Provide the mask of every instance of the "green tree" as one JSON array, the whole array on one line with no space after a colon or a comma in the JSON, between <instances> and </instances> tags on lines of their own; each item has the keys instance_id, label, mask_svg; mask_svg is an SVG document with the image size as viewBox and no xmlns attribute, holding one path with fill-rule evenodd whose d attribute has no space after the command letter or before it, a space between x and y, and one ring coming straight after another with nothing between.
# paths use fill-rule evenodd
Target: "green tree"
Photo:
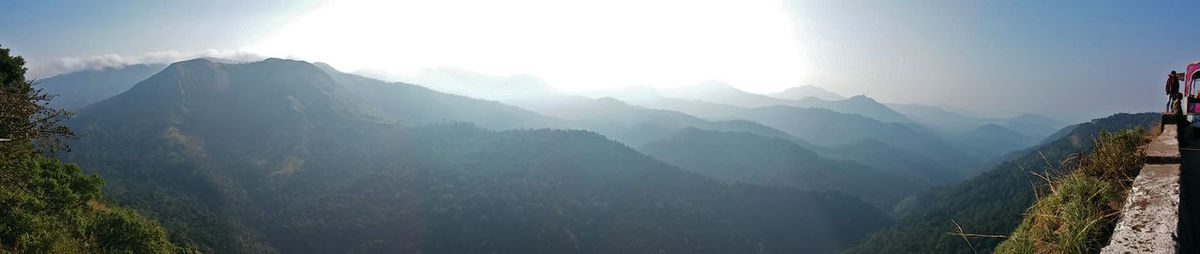
<instances>
[{"instance_id":1,"label":"green tree","mask_svg":"<svg viewBox=\"0 0 1200 254\"><path fill-rule=\"evenodd\" d=\"M174 247L166 238L166 233L156 222L138 215L134 210L126 208L109 208L102 212L97 213L96 217L89 226L88 230L96 239L101 249L106 253L170 253Z\"/></svg>"},{"instance_id":2,"label":"green tree","mask_svg":"<svg viewBox=\"0 0 1200 254\"><path fill-rule=\"evenodd\" d=\"M61 124L72 114L67 111L48 107L48 102L54 97L34 87L34 83L25 79L25 62L22 57L10 55L10 49L0 48L0 154L0 158L7 162L26 153L33 151L53 151L54 149L67 147L65 141L75 137L74 133ZM32 148L42 148L36 150Z\"/></svg>"},{"instance_id":3,"label":"green tree","mask_svg":"<svg viewBox=\"0 0 1200 254\"><path fill-rule=\"evenodd\" d=\"M43 157L41 153L65 147L65 141L75 137L69 129L61 124L71 113L45 106L52 97L33 87L33 83L24 79L24 60L18 56L11 56L8 49L0 48L0 253L153 253L192 252L188 249L178 248L168 242L165 231L156 223L127 208L109 207L104 204L101 189L103 181L98 175L84 175L77 165L61 163L58 159Z\"/></svg>"}]
</instances>

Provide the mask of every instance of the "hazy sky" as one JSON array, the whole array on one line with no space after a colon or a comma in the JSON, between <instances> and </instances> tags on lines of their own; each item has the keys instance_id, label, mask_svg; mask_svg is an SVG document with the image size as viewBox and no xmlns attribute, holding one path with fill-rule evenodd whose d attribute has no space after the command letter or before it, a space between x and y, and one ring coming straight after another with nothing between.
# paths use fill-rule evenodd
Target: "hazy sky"
<instances>
[{"instance_id":1,"label":"hazy sky","mask_svg":"<svg viewBox=\"0 0 1200 254\"><path fill-rule=\"evenodd\" d=\"M675 87L717 79L752 92L771 92L802 84L816 85L845 95L865 94L886 102L944 105L996 116L1035 112L1074 121L1120 112L1159 110L1163 101L1161 88L1166 72L1200 59L1200 35L1192 31L1200 4L1187 1L924 1L615 0L595 1L531 0L349 1L8 1L0 2L0 44L28 58L34 78L78 69L144 62L165 62L207 55L239 59L259 55L327 62L344 71L367 69L405 75L436 67L451 67L493 75L531 74L564 91L584 91L633 85Z\"/></svg>"}]
</instances>

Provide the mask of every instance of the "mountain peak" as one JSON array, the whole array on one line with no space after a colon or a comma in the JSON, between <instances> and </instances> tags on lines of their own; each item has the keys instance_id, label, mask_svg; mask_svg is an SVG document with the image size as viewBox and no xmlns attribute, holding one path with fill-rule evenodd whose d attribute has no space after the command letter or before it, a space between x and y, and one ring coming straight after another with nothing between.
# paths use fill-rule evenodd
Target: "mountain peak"
<instances>
[{"instance_id":1,"label":"mountain peak","mask_svg":"<svg viewBox=\"0 0 1200 254\"><path fill-rule=\"evenodd\" d=\"M802 85L804 86L791 87L779 92L771 94L771 96L778 98L797 100L808 98L814 98L831 101L844 99L844 97L840 95L816 86L810 85Z\"/></svg>"},{"instance_id":2,"label":"mountain peak","mask_svg":"<svg viewBox=\"0 0 1200 254\"><path fill-rule=\"evenodd\" d=\"M864 102L879 103L874 99L865 95L855 95L844 100L849 101L860 101Z\"/></svg>"},{"instance_id":3,"label":"mountain peak","mask_svg":"<svg viewBox=\"0 0 1200 254\"><path fill-rule=\"evenodd\" d=\"M326 71L330 71L331 70L336 71L336 68L335 68L328 64L324 62L313 62L312 64L317 67L321 69Z\"/></svg>"},{"instance_id":4,"label":"mountain peak","mask_svg":"<svg viewBox=\"0 0 1200 254\"><path fill-rule=\"evenodd\" d=\"M987 124L986 124L977 128L978 129L1008 129L994 123L989 123Z\"/></svg>"},{"instance_id":5,"label":"mountain peak","mask_svg":"<svg viewBox=\"0 0 1200 254\"><path fill-rule=\"evenodd\" d=\"M268 58L261 61L242 63L225 63L205 57L172 63L152 78L165 74L174 76L166 76L162 78L177 79L184 82L176 84L169 82L150 82L156 85L177 86L185 91L199 91L222 92L227 91L231 85L230 79L231 71L243 72L249 76L282 83L278 84L271 83L270 85L315 84L326 89L333 83L325 73L318 66L305 61L276 58ZM322 79L311 82L282 81L295 78L312 79ZM255 86L269 85L264 83L254 82L241 82L240 85ZM139 85L132 89L137 89Z\"/></svg>"},{"instance_id":6,"label":"mountain peak","mask_svg":"<svg viewBox=\"0 0 1200 254\"><path fill-rule=\"evenodd\" d=\"M379 118L358 100L349 96L343 86L335 82L331 77L308 62L282 59L273 59L241 64L221 64L210 59L198 58L174 63L158 73L138 83L128 91L87 108L80 115L97 115L101 112L119 112L123 118L86 119L78 118L82 122L130 121L128 119L156 119L159 126L187 125L191 123L204 123L203 131L186 130L196 135L216 135L221 131L268 137L274 127L262 124L262 119L269 119L273 123L286 126L297 135L305 133L304 129L312 127L311 119L335 119L339 121L375 121Z\"/></svg>"},{"instance_id":7,"label":"mountain peak","mask_svg":"<svg viewBox=\"0 0 1200 254\"><path fill-rule=\"evenodd\" d=\"M630 105L618 99L611 97L602 97L600 98L595 99L595 100L602 105L611 106L619 106L623 107L630 106Z\"/></svg>"},{"instance_id":8,"label":"mountain peak","mask_svg":"<svg viewBox=\"0 0 1200 254\"><path fill-rule=\"evenodd\" d=\"M743 91L726 83L718 81L709 81L690 86L674 89L664 90L663 95L670 97L695 100L746 107L760 107L776 105L786 105L788 102L765 95Z\"/></svg>"},{"instance_id":9,"label":"mountain peak","mask_svg":"<svg viewBox=\"0 0 1200 254\"><path fill-rule=\"evenodd\" d=\"M173 68L178 68L188 66L209 66L217 64L221 64L211 59L206 57L198 58L187 60L175 62L168 65L168 69Z\"/></svg>"}]
</instances>

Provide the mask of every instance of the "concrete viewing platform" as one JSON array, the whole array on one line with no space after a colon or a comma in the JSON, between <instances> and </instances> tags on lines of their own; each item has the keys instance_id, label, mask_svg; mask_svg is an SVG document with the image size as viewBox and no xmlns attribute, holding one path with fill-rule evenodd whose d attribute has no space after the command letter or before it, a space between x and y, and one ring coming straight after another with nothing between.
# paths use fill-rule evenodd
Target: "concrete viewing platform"
<instances>
[{"instance_id":1,"label":"concrete viewing platform","mask_svg":"<svg viewBox=\"0 0 1200 254\"><path fill-rule=\"evenodd\" d=\"M1181 153L1179 147L1179 140L1177 137L1177 126L1173 124L1163 125L1162 133L1153 141L1149 144L1146 150L1146 164L1177 164L1181 163Z\"/></svg>"}]
</instances>

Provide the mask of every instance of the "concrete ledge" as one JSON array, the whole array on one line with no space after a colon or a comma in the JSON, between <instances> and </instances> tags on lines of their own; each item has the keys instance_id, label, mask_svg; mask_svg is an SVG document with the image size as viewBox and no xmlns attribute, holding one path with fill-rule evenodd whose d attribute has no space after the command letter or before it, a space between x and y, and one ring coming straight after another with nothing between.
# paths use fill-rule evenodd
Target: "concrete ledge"
<instances>
[{"instance_id":1,"label":"concrete ledge","mask_svg":"<svg viewBox=\"0 0 1200 254\"><path fill-rule=\"evenodd\" d=\"M1180 167L1177 163L1164 165L1146 165L1134 182L1108 246L1104 247L1101 252L1117 254L1132 253L1176 253L1179 215L1179 193Z\"/></svg>"},{"instance_id":2,"label":"concrete ledge","mask_svg":"<svg viewBox=\"0 0 1200 254\"><path fill-rule=\"evenodd\" d=\"M1162 126L1162 133L1153 141L1148 146L1146 152L1146 163L1151 164L1179 164L1181 160L1180 159L1179 140L1177 138L1177 126L1173 124L1167 124Z\"/></svg>"}]
</instances>

